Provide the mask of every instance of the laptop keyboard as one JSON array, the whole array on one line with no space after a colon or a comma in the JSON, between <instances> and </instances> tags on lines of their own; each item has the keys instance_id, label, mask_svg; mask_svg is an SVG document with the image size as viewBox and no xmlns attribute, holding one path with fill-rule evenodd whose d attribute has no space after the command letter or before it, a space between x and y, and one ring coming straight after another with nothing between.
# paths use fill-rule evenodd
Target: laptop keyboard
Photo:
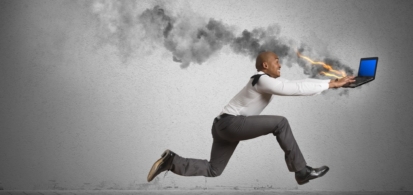
<instances>
[{"instance_id":1,"label":"laptop keyboard","mask_svg":"<svg viewBox=\"0 0 413 195\"><path fill-rule=\"evenodd\" d=\"M372 78L370 77L356 77L355 79L356 81L354 82L363 82L364 81L369 80Z\"/></svg>"}]
</instances>

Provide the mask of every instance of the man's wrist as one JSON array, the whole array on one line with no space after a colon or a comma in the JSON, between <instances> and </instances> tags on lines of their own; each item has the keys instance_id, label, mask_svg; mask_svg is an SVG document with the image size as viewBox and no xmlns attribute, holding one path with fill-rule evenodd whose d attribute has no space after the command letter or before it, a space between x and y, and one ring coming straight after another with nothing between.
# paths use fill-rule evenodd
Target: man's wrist
<instances>
[{"instance_id":1,"label":"man's wrist","mask_svg":"<svg viewBox=\"0 0 413 195\"><path fill-rule=\"evenodd\" d=\"M329 88L338 88L337 84L338 80L339 79L331 79L329 83Z\"/></svg>"}]
</instances>

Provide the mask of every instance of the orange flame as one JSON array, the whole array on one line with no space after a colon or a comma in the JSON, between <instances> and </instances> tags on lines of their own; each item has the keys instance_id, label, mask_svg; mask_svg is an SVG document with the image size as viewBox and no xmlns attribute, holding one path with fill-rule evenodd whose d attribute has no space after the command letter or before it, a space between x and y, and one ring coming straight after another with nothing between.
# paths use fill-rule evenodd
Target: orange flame
<instances>
[{"instance_id":1,"label":"orange flame","mask_svg":"<svg viewBox=\"0 0 413 195\"><path fill-rule=\"evenodd\" d=\"M344 77L347 76L344 70L336 70L331 67L331 65L329 65L323 62L319 61L315 61L308 57L301 54L297 51L297 55L302 58L309 62L313 65L319 65L323 66L324 69L328 70L327 72L323 71L320 72L320 74L322 74L326 76L332 77L339 78L339 79Z\"/></svg>"},{"instance_id":2,"label":"orange flame","mask_svg":"<svg viewBox=\"0 0 413 195\"><path fill-rule=\"evenodd\" d=\"M319 73L322 74L326 76L332 77L339 78L339 79L342 78L342 77L332 74L322 71Z\"/></svg>"}]
</instances>

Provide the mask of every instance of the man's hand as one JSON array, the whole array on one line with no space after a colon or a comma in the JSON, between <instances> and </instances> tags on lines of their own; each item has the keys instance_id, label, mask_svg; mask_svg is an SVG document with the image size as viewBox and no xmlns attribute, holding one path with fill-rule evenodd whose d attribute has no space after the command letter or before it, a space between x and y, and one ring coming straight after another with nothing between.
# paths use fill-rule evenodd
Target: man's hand
<instances>
[{"instance_id":1,"label":"man's hand","mask_svg":"<svg viewBox=\"0 0 413 195\"><path fill-rule=\"evenodd\" d=\"M329 84L329 88L340 88L340 87L349 85L351 83L355 82L354 78L356 77L353 76L347 76L340 79L337 79L331 80Z\"/></svg>"}]
</instances>

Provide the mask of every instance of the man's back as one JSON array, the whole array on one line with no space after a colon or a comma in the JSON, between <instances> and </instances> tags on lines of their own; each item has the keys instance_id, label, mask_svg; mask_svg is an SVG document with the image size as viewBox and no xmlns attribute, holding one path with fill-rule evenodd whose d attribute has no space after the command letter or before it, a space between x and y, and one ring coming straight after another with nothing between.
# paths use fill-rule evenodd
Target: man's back
<instances>
[{"instance_id":1,"label":"man's back","mask_svg":"<svg viewBox=\"0 0 413 195\"><path fill-rule=\"evenodd\" d=\"M256 85L252 86L252 79L250 79L244 88L233 97L230 101L223 109L221 114L225 113L237 116L238 115L248 116L253 115L257 115L261 113L265 107L269 104L272 99L272 94L265 93L259 92Z\"/></svg>"}]
</instances>

